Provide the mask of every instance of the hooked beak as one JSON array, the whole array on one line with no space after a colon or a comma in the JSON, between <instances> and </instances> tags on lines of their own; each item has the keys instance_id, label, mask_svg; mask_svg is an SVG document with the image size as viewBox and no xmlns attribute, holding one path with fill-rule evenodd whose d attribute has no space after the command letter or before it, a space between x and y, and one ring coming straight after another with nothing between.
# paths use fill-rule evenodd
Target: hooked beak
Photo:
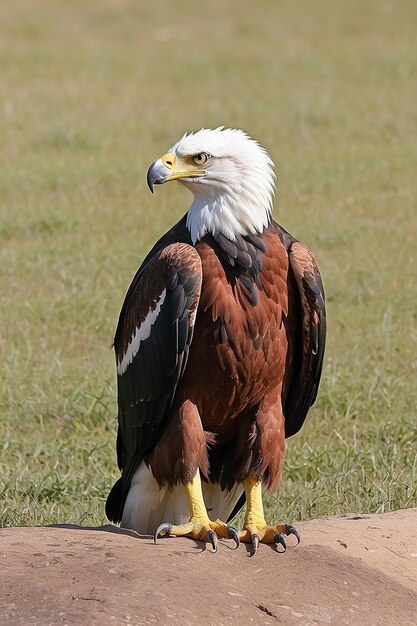
<instances>
[{"instance_id":1,"label":"hooked beak","mask_svg":"<svg viewBox=\"0 0 417 626\"><path fill-rule=\"evenodd\" d=\"M194 178L204 176L207 174L206 170L191 167L189 164L185 163L183 159L177 158L176 153L167 153L152 163L147 172L147 183L151 192L154 193L154 185L160 185L170 181L185 178Z\"/></svg>"},{"instance_id":2,"label":"hooked beak","mask_svg":"<svg viewBox=\"0 0 417 626\"><path fill-rule=\"evenodd\" d=\"M167 182L168 176L173 172L163 163L162 159L156 159L149 168L147 174L147 183L149 188L152 193L154 193L154 185L158 185L163 184Z\"/></svg>"}]
</instances>

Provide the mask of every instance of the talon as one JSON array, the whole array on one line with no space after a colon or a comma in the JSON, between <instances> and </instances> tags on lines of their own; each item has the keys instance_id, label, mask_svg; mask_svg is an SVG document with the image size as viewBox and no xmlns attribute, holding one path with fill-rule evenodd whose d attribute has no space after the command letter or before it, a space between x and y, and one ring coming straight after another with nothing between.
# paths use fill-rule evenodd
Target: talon
<instances>
[{"instance_id":1,"label":"talon","mask_svg":"<svg viewBox=\"0 0 417 626\"><path fill-rule=\"evenodd\" d=\"M278 544L282 545L284 549L280 552L285 552L287 547L285 537L283 533L277 533L274 538L274 543L278 545Z\"/></svg>"},{"instance_id":2,"label":"talon","mask_svg":"<svg viewBox=\"0 0 417 626\"><path fill-rule=\"evenodd\" d=\"M218 539L216 534L213 530L209 530L207 535L210 542L213 548L213 553L215 553L217 552L218 544Z\"/></svg>"},{"instance_id":3,"label":"talon","mask_svg":"<svg viewBox=\"0 0 417 626\"><path fill-rule=\"evenodd\" d=\"M239 535L237 529L233 526L227 526L227 536L229 539L233 539L236 545L233 549L237 549L238 548L240 544L240 540Z\"/></svg>"},{"instance_id":4,"label":"talon","mask_svg":"<svg viewBox=\"0 0 417 626\"><path fill-rule=\"evenodd\" d=\"M252 534L251 537L251 541L253 546L254 552L253 554L255 555L258 549L259 544L260 540L258 535L256 534Z\"/></svg>"},{"instance_id":5,"label":"talon","mask_svg":"<svg viewBox=\"0 0 417 626\"><path fill-rule=\"evenodd\" d=\"M172 524L168 523L162 523L157 529L154 536L154 545L155 543L156 545L159 534L162 533L166 536L170 536L172 529Z\"/></svg>"},{"instance_id":6,"label":"talon","mask_svg":"<svg viewBox=\"0 0 417 626\"><path fill-rule=\"evenodd\" d=\"M296 528L291 525L287 524L285 524L285 531L288 537L291 534L295 536L297 540L297 543L294 545L298 545L299 544L301 540L300 535Z\"/></svg>"}]
</instances>

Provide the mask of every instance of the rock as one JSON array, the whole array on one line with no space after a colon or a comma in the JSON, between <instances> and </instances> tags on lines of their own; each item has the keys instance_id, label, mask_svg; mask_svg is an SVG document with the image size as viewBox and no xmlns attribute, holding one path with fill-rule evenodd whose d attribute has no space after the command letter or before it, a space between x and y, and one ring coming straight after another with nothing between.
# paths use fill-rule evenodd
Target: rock
<instances>
[{"instance_id":1,"label":"rock","mask_svg":"<svg viewBox=\"0 0 417 626\"><path fill-rule=\"evenodd\" d=\"M384 514L323 518L297 524L302 536L301 544L279 555L274 548L261 545L256 556L252 557L250 548L243 545L237 550L231 550L232 542L221 541L216 555L204 545L184 538L160 539L156 547L151 538L120 531L112 526L93 528L66 526L24 528L7 528L0 530L0 625L5 626L27 625L122 624L216 625L371 624L417 624L417 509Z\"/></svg>"}]
</instances>

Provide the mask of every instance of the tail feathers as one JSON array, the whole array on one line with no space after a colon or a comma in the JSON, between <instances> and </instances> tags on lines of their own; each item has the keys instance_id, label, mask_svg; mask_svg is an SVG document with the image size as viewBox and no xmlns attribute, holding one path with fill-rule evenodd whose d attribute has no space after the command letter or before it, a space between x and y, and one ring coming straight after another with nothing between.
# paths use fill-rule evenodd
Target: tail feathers
<instances>
[{"instance_id":1,"label":"tail feathers","mask_svg":"<svg viewBox=\"0 0 417 626\"><path fill-rule=\"evenodd\" d=\"M122 482L122 478L119 478L112 488L107 498L105 508L105 512L107 517L111 522L115 523L119 523L122 518L121 501L122 503L122 490L123 486Z\"/></svg>"},{"instance_id":2,"label":"tail feathers","mask_svg":"<svg viewBox=\"0 0 417 626\"><path fill-rule=\"evenodd\" d=\"M164 487L160 488L150 469L142 462L134 473L124 507L122 518L122 527L133 529L142 534L153 534L159 525L164 522L179 524L185 523L189 518L187 499L185 490L182 484L177 485L171 489Z\"/></svg>"},{"instance_id":3,"label":"tail feathers","mask_svg":"<svg viewBox=\"0 0 417 626\"><path fill-rule=\"evenodd\" d=\"M122 526L136 531L141 534L153 534L161 523L168 522L175 524L182 524L187 522L190 516L185 488L182 484L178 484L171 489L164 487L160 488L151 471L145 464L141 463L134 474L124 506L123 513L118 511L114 514L113 501L121 502L121 487L116 483L109 496L105 512L112 521L122 521ZM231 491L222 491L219 484L203 483L203 496L209 516L212 520L220 519L224 521L229 519L243 493L243 488L242 484L236 484ZM109 513L114 515L110 517Z\"/></svg>"},{"instance_id":4,"label":"tail feathers","mask_svg":"<svg viewBox=\"0 0 417 626\"><path fill-rule=\"evenodd\" d=\"M203 483L203 496L210 519L214 520L218 519L227 522L236 514L241 507L236 510L236 505L244 491L242 484L235 484L233 488L229 491L222 491L222 490L219 484L207 483Z\"/></svg>"}]
</instances>

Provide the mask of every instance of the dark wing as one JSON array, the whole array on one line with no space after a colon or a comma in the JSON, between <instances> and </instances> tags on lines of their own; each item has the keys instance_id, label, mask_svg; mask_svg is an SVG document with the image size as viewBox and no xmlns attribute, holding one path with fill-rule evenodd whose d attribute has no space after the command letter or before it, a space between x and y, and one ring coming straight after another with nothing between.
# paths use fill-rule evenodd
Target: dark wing
<instances>
[{"instance_id":1,"label":"dark wing","mask_svg":"<svg viewBox=\"0 0 417 626\"><path fill-rule=\"evenodd\" d=\"M118 390L118 415L119 425L117 441L118 464L122 474L110 493L106 505L106 514L113 523L120 521L133 473L146 454L153 448L165 425L165 420L170 409L178 382L184 371L192 338L196 313L201 291L202 269L199 255L193 247L184 243L174 243L157 252L140 269L128 291L120 316L115 338Z\"/></svg>"},{"instance_id":2,"label":"dark wing","mask_svg":"<svg viewBox=\"0 0 417 626\"><path fill-rule=\"evenodd\" d=\"M297 241L292 241L288 246L289 266L288 287L289 291L288 314L286 324L288 339L288 349L283 392L283 406L285 418L285 431L286 437L292 436L300 430L309 409L315 403L321 376L326 336L326 316L324 292L319 271L312 255L305 245Z\"/></svg>"}]
</instances>

